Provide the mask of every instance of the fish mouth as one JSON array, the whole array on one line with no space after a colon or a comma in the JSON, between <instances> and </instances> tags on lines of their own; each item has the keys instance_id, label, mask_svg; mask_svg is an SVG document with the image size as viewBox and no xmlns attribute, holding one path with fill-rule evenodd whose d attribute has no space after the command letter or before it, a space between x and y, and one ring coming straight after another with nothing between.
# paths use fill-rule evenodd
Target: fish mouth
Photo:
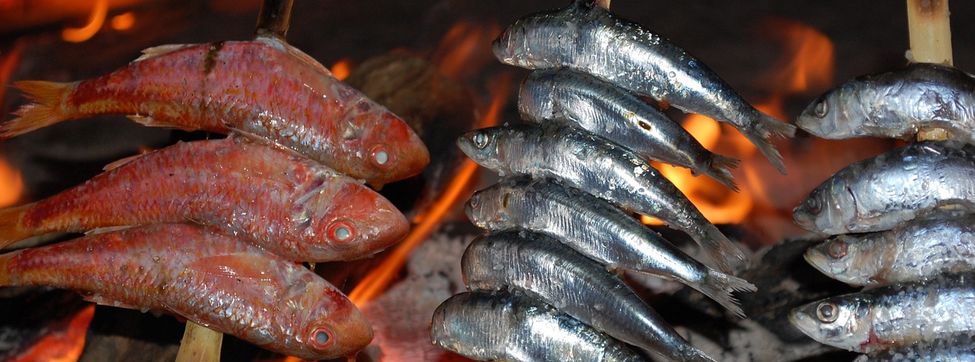
<instances>
[{"instance_id":1,"label":"fish mouth","mask_svg":"<svg viewBox=\"0 0 975 362\"><path fill-rule=\"evenodd\" d=\"M806 261L809 264L819 271L824 274L832 277L833 273L829 270L828 265L829 264L826 256L812 248L808 248L804 254L803 252L803 257Z\"/></svg>"},{"instance_id":2,"label":"fish mouth","mask_svg":"<svg viewBox=\"0 0 975 362\"><path fill-rule=\"evenodd\" d=\"M789 312L788 318L790 323L798 330L813 339L813 332L817 330L816 322L802 311L806 306L798 307Z\"/></svg>"}]
</instances>

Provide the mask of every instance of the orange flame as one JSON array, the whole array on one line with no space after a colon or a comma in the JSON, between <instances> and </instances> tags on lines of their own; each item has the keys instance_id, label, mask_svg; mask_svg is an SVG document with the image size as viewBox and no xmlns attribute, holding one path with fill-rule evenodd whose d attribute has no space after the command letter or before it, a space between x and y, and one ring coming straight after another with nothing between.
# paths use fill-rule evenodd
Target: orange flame
<instances>
[{"instance_id":1,"label":"orange flame","mask_svg":"<svg viewBox=\"0 0 975 362\"><path fill-rule=\"evenodd\" d=\"M65 28L62 33L62 37L65 41L72 42L82 42L87 40L94 36L102 26L105 20L108 10L109 5L108 0L96 0L93 8L88 20L87 24L79 28Z\"/></svg>"},{"instance_id":2,"label":"orange flame","mask_svg":"<svg viewBox=\"0 0 975 362\"><path fill-rule=\"evenodd\" d=\"M330 70L334 78L335 78L341 81L346 79L350 75L351 71L351 60L347 58L342 58L333 64Z\"/></svg>"},{"instance_id":3,"label":"orange flame","mask_svg":"<svg viewBox=\"0 0 975 362\"><path fill-rule=\"evenodd\" d=\"M0 207L5 207L15 204L19 200L24 188L23 181L20 172L2 158L0 158Z\"/></svg>"},{"instance_id":4,"label":"orange flame","mask_svg":"<svg viewBox=\"0 0 975 362\"><path fill-rule=\"evenodd\" d=\"M132 12L125 12L125 13L117 15L111 18L110 25L114 30L123 31L131 29L135 23L135 14Z\"/></svg>"},{"instance_id":5,"label":"orange flame","mask_svg":"<svg viewBox=\"0 0 975 362\"><path fill-rule=\"evenodd\" d=\"M43 337L26 351L11 360L15 362L42 361L61 362L74 362L79 359L83 351L86 339L86 333L95 313L95 305L90 305L80 311L67 322L64 328L53 332Z\"/></svg>"},{"instance_id":6,"label":"orange flame","mask_svg":"<svg viewBox=\"0 0 975 362\"><path fill-rule=\"evenodd\" d=\"M438 64L442 74L457 79L463 79L474 74L488 62L492 60L490 45L495 35L501 31L497 23L485 26L463 21L455 24L449 29L432 57L434 62Z\"/></svg>"},{"instance_id":7,"label":"orange flame","mask_svg":"<svg viewBox=\"0 0 975 362\"><path fill-rule=\"evenodd\" d=\"M471 159L466 159L448 184L444 191L422 215L418 223L407 236L381 264L364 278L359 283L348 296L350 300L360 308L383 292L405 263L407 258L418 245L427 238L440 224L447 212L453 208L467 189L478 167ZM478 128L489 127L497 124L502 111L507 103L511 85L511 76L505 73L491 90L491 102L486 113L479 123Z\"/></svg>"},{"instance_id":8,"label":"orange flame","mask_svg":"<svg viewBox=\"0 0 975 362\"><path fill-rule=\"evenodd\" d=\"M769 19L764 22L764 27L769 30L766 34L771 34L784 45L784 55L776 68L781 70L773 73L768 77L774 85L784 87L777 90L779 94L787 95L798 94L811 90L821 90L832 84L834 72L834 45L828 37L812 27L798 22L781 19Z\"/></svg>"}]
</instances>

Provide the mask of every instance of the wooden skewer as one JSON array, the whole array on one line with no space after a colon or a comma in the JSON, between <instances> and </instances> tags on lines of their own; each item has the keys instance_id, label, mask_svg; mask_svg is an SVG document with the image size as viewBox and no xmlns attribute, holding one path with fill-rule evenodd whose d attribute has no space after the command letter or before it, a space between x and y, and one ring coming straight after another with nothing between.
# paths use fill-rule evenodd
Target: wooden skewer
<instances>
[{"instance_id":1,"label":"wooden skewer","mask_svg":"<svg viewBox=\"0 0 975 362\"><path fill-rule=\"evenodd\" d=\"M176 358L176 362L219 362L222 343L223 334L199 325L191 321L187 321L179 350Z\"/></svg>"},{"instance_id":2,"label":"wooden skewer","mask_svg":"<svg viewBox=\"0 0 975 362\"><path fill-rule=\"evenodd\" d=\"M907 54L908 61L918 63L934 63L952 66L953 61L950 28L948 0L906 0L907 6L909 28L910 48ZM920 130L917 136L917 141L929 141L944 140L948 138L947 130L938 128Z\"/></svg>"},{"instance_id":3,"label":"wooden skewer","mask_svg":"<svg viewBox=\"0 0 975 362\"><path fill-rule=\"evenodd\" d=\"M612 0L597 0L596 4L599 6L608 10L610 9L610 5Z\"/></svg>"},{"instance_id":4,"label":"wooden skewer","mask_svg":"<svg viewBox=\"0 0 975 362\"><path fill-rule=\"evenodd\" d=\"M285 39L290 25L290 20L293 4L293 0L264 0L258 16L256 35L271 35Z\"/></svg>"}]
</instances>

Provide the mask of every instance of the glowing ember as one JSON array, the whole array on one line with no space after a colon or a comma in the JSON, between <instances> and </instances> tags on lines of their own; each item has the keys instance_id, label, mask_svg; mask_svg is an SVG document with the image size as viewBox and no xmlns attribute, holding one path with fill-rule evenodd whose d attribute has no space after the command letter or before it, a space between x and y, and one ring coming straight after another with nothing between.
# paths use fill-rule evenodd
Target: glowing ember
<instances>
[{"instance_id":1,"label":"glowing ember","mask_svg":"<svg viewBox=\"0 0 975 362\"><path fill-rule=\"evenodd\" d=\"M350 75L351 71L351 60L347 58L343 58L338 61L331 66L330 71L335 78L339 80L344 80Z\"/></svg>"},{"instance_id":2,"label":"glowing ember","mask_svg":"<svg viewBox=\"0 0 975 362\"><path fill-rule=\"evenodd\" d=\"M0 157L0 207L5 207L15 204L20 198L24 187L20 172L10 165L7 161Z\"/></svg>"},{"instance_id":3,"label":"glowing ember","mask_svg":"<svg viewBox=\"0 0 975 362\"><path fill-rule=\"evenodd\" d=\"M94 316L95 306L90 304L79 312L68 321L62 329L56 330L43 337L26 351L10 361L16 362L40 361L61 362L76 362L80 357L84 348L88 328Z\"/></svg>"},{"instance_id":4,"label":"glowing ember","mask_svg":"<svg viewBox=\"0 0 975 362\"><path fill-rule=\"evenodd\" d=\"M90 14L87 24L80 28L65 28L62 33L62 37L65 41L72 42L82 42L88 40L98 32L104 23L108 9L108 0L96 0L95 4L91 13Z\"/></svg>"},{"instance_id":5,"label":"glowing ember","mask_svg":"<svg viewBox=\"0 0 975 362\"><path fill-rule=\"evenodd\" d=\"M120 14L113 17L110 22L110 25L114 30L123 31L131 29L135 23L135 14L132 12L125 12L127 13Z\"/></svg>"}]
</instances>

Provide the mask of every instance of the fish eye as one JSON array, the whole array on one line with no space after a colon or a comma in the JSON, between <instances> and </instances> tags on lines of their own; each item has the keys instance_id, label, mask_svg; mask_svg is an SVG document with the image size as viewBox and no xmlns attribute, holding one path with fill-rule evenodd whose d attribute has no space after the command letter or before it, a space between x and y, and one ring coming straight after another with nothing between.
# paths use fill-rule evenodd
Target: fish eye
<instances>
[{"instance_id":1,"label":"fish eye","mask_svg":"<svg viewBox=\"0 0 975 362\"><path fill-rule=\"evenodd\" d=\"M835 259L840 259L846 256L848 251L848 244L842 240L838 239L833 239L827 246L827 252L829 256Z\"/></svg>"},{"instance_id":2,"label":"fish eye","mask_svg":"<svg viewBox=\"0 0 975 362\"><path fill-rule=\"evenodd\" d=\"M821 205L819 199L816 197L812 197L807 200L808 211L813 214L817 214L819 213L821 209Z\"/></svg>"},{"instance_id":3,"label":"fish eye","mask_svg":"<svg viewBox=\"0 0 975 362\"><path fill-rule=\"evenodd\" d=\"M332 223L327 230L327 236L330 240L338 242L346 242L354 239L356 231L352 224L345 220L341 220Z\"/></svg>"},{"instance_id":4,"label":"fish eye","mask_svg":"<svg viewBox=\"0 0 975 362\"><path fill-rule=\"evenodd\" d=\"M829 109L827 100L824 98L819 99L814 108L814 112L816 117L820 118L824 118L827 114Z\"/></svg>"},{"instance_id":5,"label":"fish eye","mask_svg":"<svg viewBox=\"0 0 975 362\"><path fill-rule=\"evenodd\" d=\"M816 313L817 317L821 322L826 323L831 323L837 320L839 312L837 307L834 303L824 302L818 305L816 309Z\"/></svg>"},{"instance_id":6,"label":"fish eye","mask_svg":"<svg viewBox=\"0 0 975 362\"><path fill-rule=\"evenodd\" d=\"M379 144L380 145L373 146L370 151L370 162L374 165L381 168L385 168L392 164L392 158L385 145Z\"/></svg>"},{"instance_id":7,"label":"fish eye","mask_svg":"<svg viewBox=\"0 0 975 362\"><path fill-rule=\"evenodd\" d=\"M318 328L314 329L309 337L309 343L314 347L318 349L325 349L329 347L333 344L333 340L331 331L327 328L323 327Z\"/></svg>"},{"instance_id":8,"label":"fish eye","mask_svg":"<svg viewBox=\"0 0 975 362\"><path fill-rule=\"evenodd\" d=\"M482 149L486 147L488 145L489 139L488 141L488 136L481 132L477 132L472 138L472 140L474 144L478 149Z\"/></svg>"}]
</instances>

